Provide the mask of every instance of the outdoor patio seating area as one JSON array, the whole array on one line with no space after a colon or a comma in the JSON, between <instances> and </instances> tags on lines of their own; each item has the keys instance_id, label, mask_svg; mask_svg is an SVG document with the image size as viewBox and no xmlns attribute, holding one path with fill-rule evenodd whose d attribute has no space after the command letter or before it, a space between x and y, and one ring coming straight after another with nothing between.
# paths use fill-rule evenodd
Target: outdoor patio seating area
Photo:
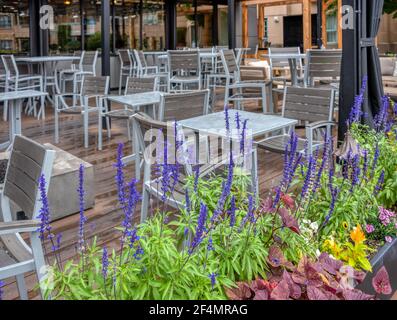
<instances>
[{"instance_id":1,"label":"outdoor patio seating area","mask_svg":"<svg viewBox=\"0 0 397 320\"><path fill-rule=\"evenodd\" d=\"M56 1L34 3L26 0L30 7L18 3L18 10L29 11L29 55L11 51L0 54L0 300L393 300L397 299L397 180L397 53L390 43L386 51L379 22L393 14L387 1L353 0L217 1L127 1L121 4L104 0L93 8L86 2L64 4ZM55 12L55 29L34 26L47 7ZM354 17L354 28L342 28L338 21L349 14ZM280 15L283 19L284 43L275 44L278 38ZM64 24L70 14L76 22ZM94 12L102 16L95 25ZM292 17L301 16L298 25ZM61 42L69 40L69 48Z\"/></svg>"}]
</instances>

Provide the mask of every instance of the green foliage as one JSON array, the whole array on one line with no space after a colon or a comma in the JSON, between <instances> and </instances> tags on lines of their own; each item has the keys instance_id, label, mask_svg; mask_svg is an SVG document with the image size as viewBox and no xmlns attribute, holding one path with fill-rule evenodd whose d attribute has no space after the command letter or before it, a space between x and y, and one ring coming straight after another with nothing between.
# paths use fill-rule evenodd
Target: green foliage
<instances>
[{"instance_id":1,"label":"green foliage","mask_svg":"<svg viewBox=\"0 0 397 320\"><path fill-rule=\"evenodd\" d=\"M386 134L383 132L377 132L367 126L359 124L353 124L351 131L353 138L357 140L361 147L369 151L369 157L373 159L377 146L379 149L379 155L377 170L378 175L381 171L385 171L385 182L383 188L377 197L379 204L387 208L391 208L397 204L397 157L395 156L397 152L397 138L396 134L397 126L395 126Z\"/></svg>"},{"instance_id":2,"label":"green foliage","mask_svg":"<svg viewBox=\"0 0 397 320\"><path fill-rule=\"evenodd\" d=\"M384 11L385 13L393 15L393 18L397 18L397 2L394 0L385 0L384 3Z\"/></svg>"}]
</instances>

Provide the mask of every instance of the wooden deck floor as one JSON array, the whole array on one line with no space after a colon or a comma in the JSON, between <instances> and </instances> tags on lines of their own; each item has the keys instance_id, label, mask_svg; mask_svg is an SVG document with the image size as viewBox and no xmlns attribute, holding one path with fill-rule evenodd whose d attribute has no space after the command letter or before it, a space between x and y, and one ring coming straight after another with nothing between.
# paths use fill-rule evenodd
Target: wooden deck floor
<instances>
[{"instance_id":1,"label":"wooden deck floor","mask_svg":"<svg viewBox=\"0 0 397 320\"><path fill-rule=\"evenodd\" d=\"M127 139L125 124L119 121L114 121L112 127L112 138L104 141L104 147L102 151L97 151L96 118L92 116L90 130L90 148L84 149L83 145L82 117L65 115L61 119L61 137L59 147L70 153L91 163L95 166L95 186L96 198L95 207L85 213L88 219L86 230L87 237L97 237L99 245L117 249L120 244L119 240L120 234L114 228L120 225L123 217L117 206L115 178L114 165L117 146L120 142L125 144L124 152L129 154L131 147ZM62 233L62 241L60 250L62 261L68 260L76 256L76 244L79 215L77 214L52 223L54 234ZM283 163L282 156L261 151L258 155L259 159L259 181L261 193L265 192L276 183L281 173ZM23 135L42 143L54 143L54 122L52 109L48 107L46 121L38 120L32 117L23 116ZM18 294L15 279L9 279L4 287L5 299L18 299ZM33 289L36 283L36 277L33 273L26 275L26 282L29 289L29 299L39 299L37 290ZM0 118L0 142L8 140L8 124ZM127 167L126 176L132 178L134 171L134 164ZM255 111L260 112L261 108L254 106L246 108L247 111ZM46 245L47 252L51 251L50 246ZM74 188L76 186L66 186Z\"/></svg>"}]
</instances>

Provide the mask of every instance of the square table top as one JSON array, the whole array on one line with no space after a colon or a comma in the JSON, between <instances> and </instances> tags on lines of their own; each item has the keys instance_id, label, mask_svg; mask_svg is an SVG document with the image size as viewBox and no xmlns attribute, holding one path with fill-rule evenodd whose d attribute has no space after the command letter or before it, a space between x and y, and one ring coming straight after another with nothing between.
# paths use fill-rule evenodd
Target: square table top
<instances>
[{"instance_id":1,"label":"square table top","mask_svg":"<svg viewBox=\"0 0 397 320\"><path fill-rule=\"evenodd\" d=\"M281 117L282 116L268 115L244 111L240 111L232 109L229 109L229 116L230 130L233 131L237 130L235 119L237 111L240 115L241 123L247 119L247 135L252 135L252 137L260 136L273 131L296 125L299 121ZM217 135L224 137L227 137L225 117L225 112L218 112L193 118L183 120L178 122L182 126L198 132L204 132Z\"/></svg>"},{"instance_id":2,"label":"square table top","mask_svg":"<svg viewBox=\"0 0 397 320\"><path fill-rule=\"evenodd\" d=\"M69 61L80 60L80 57L76 56L39 56L35 57L19 57L15 59L18 62L35 63L54 62Z\"/></svg>"},{"instance_id":3,"label":"square table top","mask_svg":"<svg viewBox=\"0 0 397 320\"><path fill-rule=\"evenodd\" d=\"M22 90L20 91L13 91L0 93L0 102L7 101L23 99L47 96L48 94L47 92L43 92L34 90Z\"/></svg>"},{"instance_id":4,"label":"square table top","mask_svg":"<svg viewBox=\"0 0 397 320\"><path fill-rule=\"evenodd\" d=\"M154 91L150 92L147 92L128 95L120 96L108 96L107 99L112 102L114 102L132 107L136 107L148 105L159 104L161 100L161 95L163 94L159 91Z\"/></svg>"}]
</instances>

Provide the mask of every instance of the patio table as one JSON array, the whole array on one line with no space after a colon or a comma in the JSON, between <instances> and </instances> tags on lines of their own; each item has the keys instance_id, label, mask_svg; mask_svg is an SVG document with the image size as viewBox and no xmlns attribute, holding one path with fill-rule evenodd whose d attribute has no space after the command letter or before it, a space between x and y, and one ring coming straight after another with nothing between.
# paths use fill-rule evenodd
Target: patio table
<instances>
[{"instance_id":1,"label":"patio table","mask_svg":"<svg viewBox=\"0 0 397 320\"><path fill-rule=\"evenodd\" d=\"M283 60L288 60L290 68L291 76L291 80L292 86L296 86L298 83L297 69L298 61L306 58L306 54L290 53L281 53L279 54L263 54L260 56L270 59L274 58L275 59Z\"/></svg>"},{"instance_id":2,"label":"patio table","mask_svg":"<svg viewBox=\"0 0 397 320\"><path fill-rule=\"evenodd\" d=\"M143 106L146 110L144 112L152 116L152 118L157 119L155 107L159 105L161 101L161 97L162 93L159 91L140 93L122 96L108 96L107 98L109 101L121 104L128 108L135 110L139 110ZM135 165L136 177L140 177L140 157L137 153L139 149L136 143L137 139L135 130L133 129L134 138L133 145L133 153L130 155L123 158L123 163L127 163L135 161Z\"/></svg>"},{"instance_id":3,"label":"patio table","mask_svg":"<svg viewBox=\"0 0 397 320\"><path fill-rule=\"evenodd\" d=\"M10 116L9 127L9 141L4 143L0 144L0 149L8 148L8 151L12 145L15 135L19 135L22 133L21 118L22 101L28 98L35 98L49 95L45 92L42 92L34 90L26 90L24 91L13 91L2 93L0 93L0 102L8 102L9 112Z\"/></svg>"},{"instance_id":4,"label":"patio table","mask_svg":"<svg viewBox=\"0 0 397 320\"><path fill-rule=\"evenodd\" d=\"M293 127L299 122L293 119L284 118L280 116L268 115L244 111L240 111L231 109L229 110L230 126L230 131L237 130L236 124L234 120L236 117L236 113L238 112L242 121L246 119L248 120L247 125L247 134L248 132L253 139L273 132L282 129ZM183 127L193 130L198 134L201 133L218 136L222 138L229 139L225 126L225 115L224 111L201 116L179 121L178 123ZM258 190L258 184L255 189Z\"/></svg>"},{"instance_id":5,"label":"patio table","mask_svg":"<svg viewBox=\"0 0 397 320\"><path fill-rule=\"evenodd\" d=\"M47 86L52 86L56 89L53 91L53 95L60 94L60 90L58 85L57 76L57 64L60 62L71 62L75 61L80 60L80 57L74 56L38 56L36 57L22 57L16 58L16 62L26 63L30 65L36 64L40 66L40 69L43 76L44 82L44 90L47 90ZM54 99L47 95L48 100L53 104ZM53 74L49 74L49 70L53 70ZM53 79L54 83L50 83L49 79ZM47 66L50 65L50 68Z\"/></svg>"}]
</instances>

